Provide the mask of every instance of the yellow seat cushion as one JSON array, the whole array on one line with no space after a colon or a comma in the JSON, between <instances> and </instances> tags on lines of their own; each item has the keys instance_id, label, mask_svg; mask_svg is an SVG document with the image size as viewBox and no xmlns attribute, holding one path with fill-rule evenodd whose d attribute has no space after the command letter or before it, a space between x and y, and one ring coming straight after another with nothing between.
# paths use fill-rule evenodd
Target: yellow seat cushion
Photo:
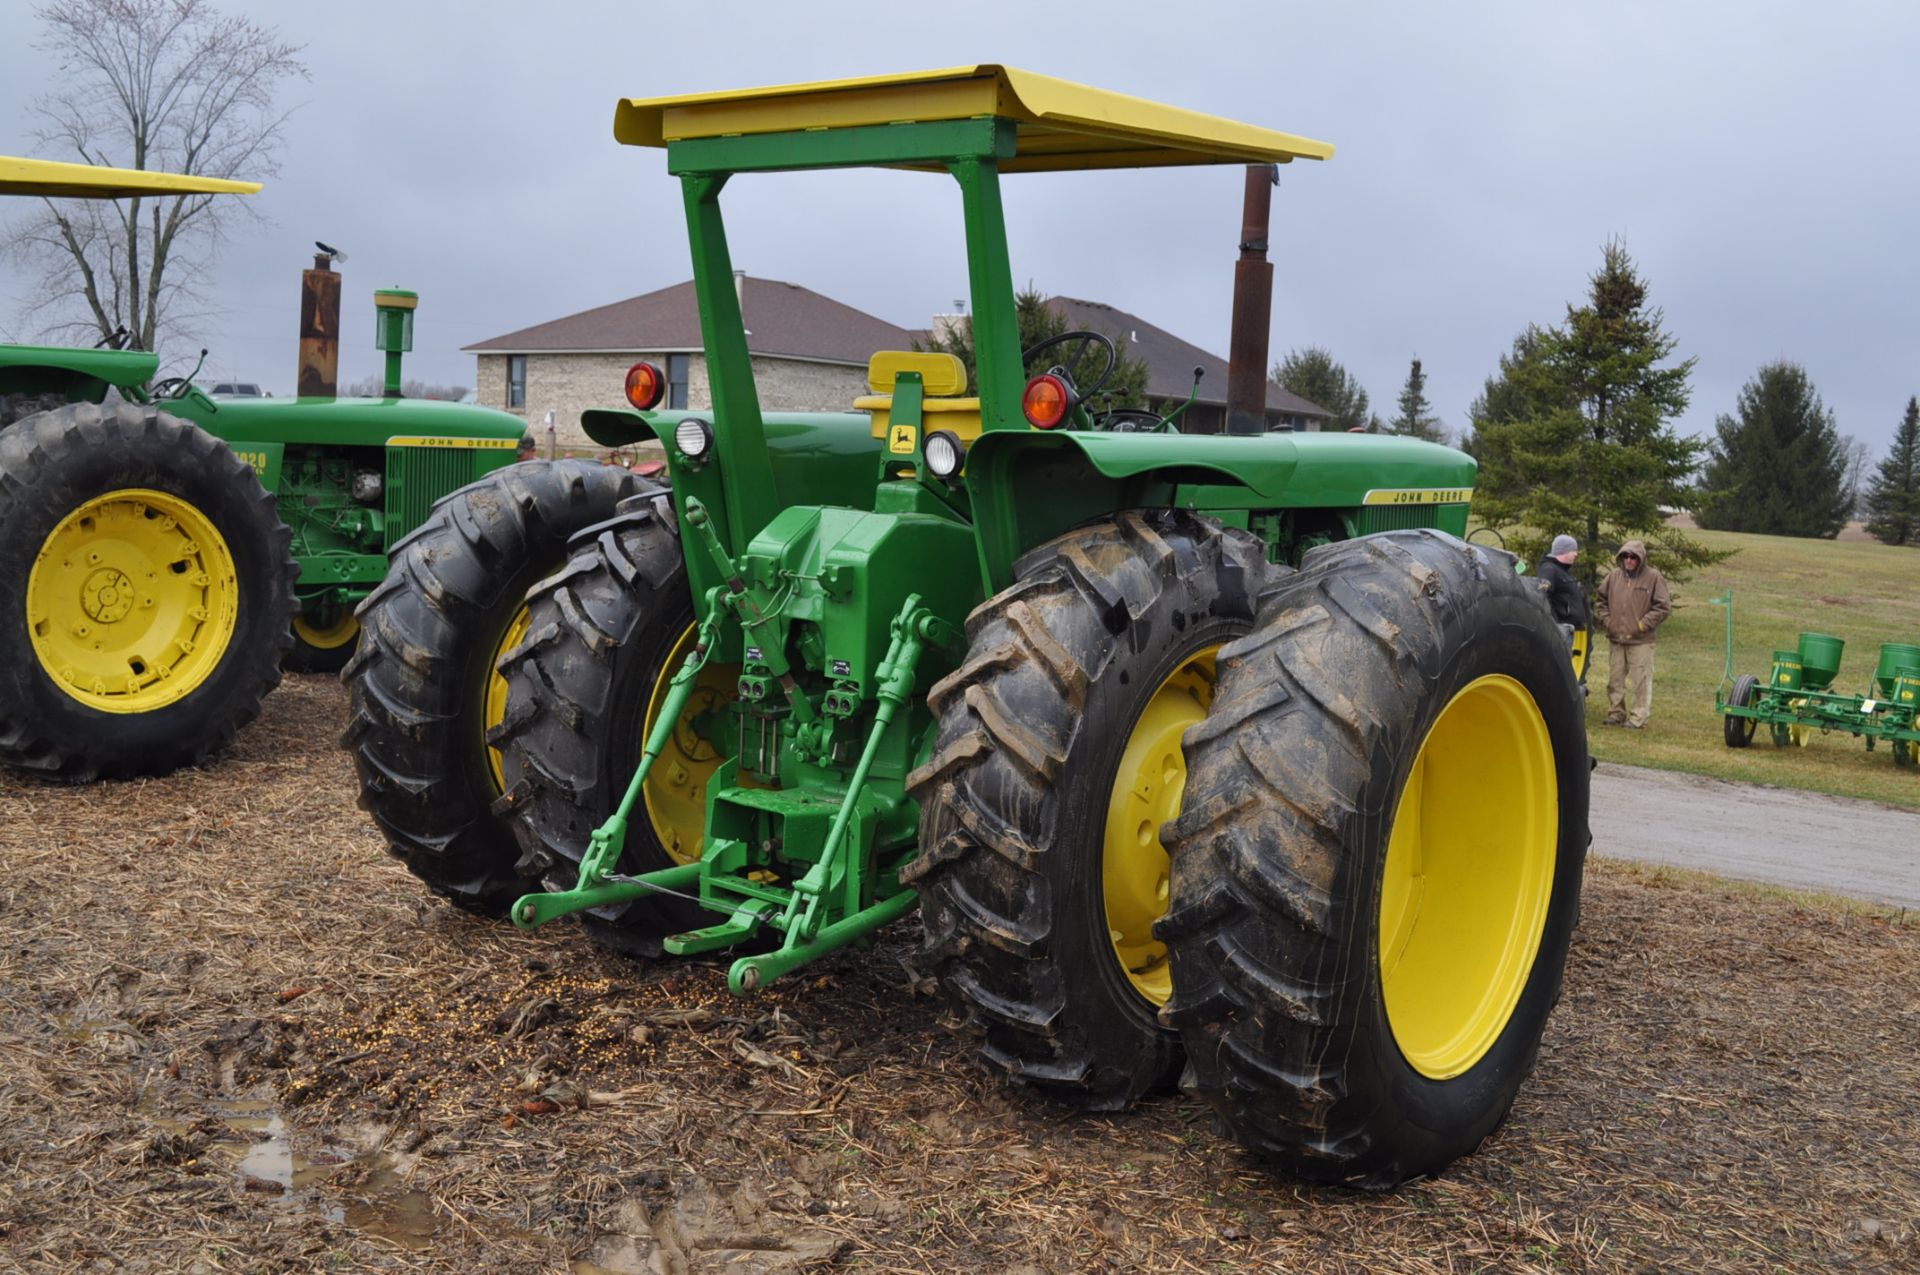
<instances>
[{"instance_id":1,"label":"yellow seat cushion","mask_svg":"<svg viewBox=\"0 0 1920 1275\"><path fill-rule=\"evenodd\" d=\"M926 395L931 398L958 395L966 388L967 376L964 362L951 353L932 351L878 351L869 358L868 388L881 395L891 391L899 375L904 372L915 372L920 375Z\"/></svg>"}]
</instances>

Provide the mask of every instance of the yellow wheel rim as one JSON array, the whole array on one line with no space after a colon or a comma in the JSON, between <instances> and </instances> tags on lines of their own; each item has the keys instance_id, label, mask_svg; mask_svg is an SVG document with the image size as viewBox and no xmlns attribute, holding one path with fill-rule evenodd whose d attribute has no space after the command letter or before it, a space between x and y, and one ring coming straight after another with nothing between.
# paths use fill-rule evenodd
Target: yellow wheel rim
<instances>
[{"instance_id":1,"label":"yellow wheel rim","mask_svg":"<svg viewBox=\"0 0 1920 1275\"><path fill-rule=\"evenodd\" d=\"M152 713L189 695L219 666L232 640L241 602L236 570L226 542L206 515L182 497L150 489L123 489L89 500L64 518L43 543L29 573L25 601L30 640L41 667L61 690L92 709L113 713Z\"/></svg>"},{"instance_id":2,"label":"yellow wheel rim","mask_svg":"<svg viewBox=\"0 0 1920 1275\"><path fill-rule=\"evenodd\" d=\"M359 621L350 611L340 614L331 624L310 622L305 614L297 615L293 623L293 631L300 641L312 648L323 650L334 650L352 643L359 633Z\"/></svg>"},{"instance_id":3,"label":"yellow wheel rim","mask_svg":"<svg viewBox=\"0 0 1920 1275\"><path fill-rule=\"evenodd\" d=\"M1171 974L1166 947L1153 936L1152 927L1168 908L1170 860L1161 840L1161 827L1179 815L1187 773L1180 740L1187 729L1204 718L1213 698L1217 645L1186 659L1154 692L1134 725L1114 777L1105 826L1102 865L1106 920L1115 956L1136 991L1154 1005L1164 1005L1171 995Z\"/></svg>"},{"instance_id":4,"label":"yellow wheel rim","mask_svg":"<svg viewBox=\"0 0 1920 1275\"><path fill-rule=\"evenodd\" d=\"M670 741L643 785L643 800L657 837L673 862L684 864L698 860L703 846L709 782L724 760L718 750L694 728L698 717L718 711L737 698L740 666L709 662L702 670ZM698 630L690 624L666 657L649 699L641 735L644 740L655 726L673 675L679 670Z\"/></svg>"},{"instance_id":5,"label":"yellow wheel rim","mask_svg":"<svg viewBox=\"0 0 1920 1275\"><path fill-rule=\"evenodd\" d=\"M1395 811L1384 873L1380 911L1380 972L1386 1011L1397 1044L1410 1066L1426 1077L1440 1081L1465 1073L1485 1055L1505 1029L1532 972L1549 909L1558 839L1557 771L1547 727L1531 694L1510 676L1490 675L1467 685L1446 705L1420 748Z\"/></svg>"},{"instance_id":6,"label":"yellow wheel rim","mask_svg":"<svg viewBox=\"0 0 1920 1275\"><path fill-rule=\"evenodd\" d=\"M482 737L496 793L505 791L502 757L499 750L485 743L486 737L504 718L509 690L507 679L500 674L497 667L500 657L523 640L530 626L531 612L523 605L512 618L488 662L488 680L483 711Z\"/></svg>"}]
</instances>

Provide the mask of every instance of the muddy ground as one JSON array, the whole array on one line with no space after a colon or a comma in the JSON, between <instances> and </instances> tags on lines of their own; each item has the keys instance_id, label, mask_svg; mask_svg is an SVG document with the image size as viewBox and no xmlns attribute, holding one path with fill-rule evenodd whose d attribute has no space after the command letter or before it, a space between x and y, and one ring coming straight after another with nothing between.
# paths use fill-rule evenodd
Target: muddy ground
<instances>
[{"instance_id":1,"label":"muddy ground","mask_svg":"<svg viewBox=\"0 0 1920 1275\"><path fill-rule=\"evenodd\" d=\"M1920 931L1913 915L1784 901L1659 870L1595 864L1562 1004L1508 1126L1444 1176L1382 1197L1302 1187L1275 1177L1217 1135L1193 1103L1171 1094L1117 1118L1073 1115L1009 1086L980 1065L911 968L911 921L871 951L840 953L752 1002L729 999L718 964L638 965L598 950L568 925L527 936L435 903L386 854L353 805L348 760L334 747L345 695L324 678L292 678L222 765L158 781L66 790L0 774L0 1267L37 1271L953 1271L1915 1270L1920 1264Z\"/></svg>"}]
</instances>

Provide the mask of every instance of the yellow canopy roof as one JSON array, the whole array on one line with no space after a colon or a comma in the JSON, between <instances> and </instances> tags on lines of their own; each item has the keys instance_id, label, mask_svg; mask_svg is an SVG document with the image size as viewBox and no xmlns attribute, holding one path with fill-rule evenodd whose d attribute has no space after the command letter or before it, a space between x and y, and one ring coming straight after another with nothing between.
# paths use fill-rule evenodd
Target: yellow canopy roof
<instances>
[{"instance_id":1,"label":"yellow canopy roof","mask_svg":"<svg viewBox=\"0 0 1920 1275\"><path fill-rule=\"evenodd\" d=\"M1330 144L999 65L985 64L922 72L650 99L624 99L617 106L614 135L623 144L658 147L673 141L731 135L840 128L998 116L1018 121L1017 153L1000 167L1008 172L1217 163L1287 163L1296 158L1327 159L1334 153Z\"/></svg>"},{"instance_id":2,"label":"yellow canopy roof","mask_svg":"<svg viewBox=\"0 0 1920 1275\"><path fill-rule=\"evenodd\" d=\"M253 194L263 189L260 183L169 173L121 169L55 161L0 156L0 194L107 199L143 195L173 195L197 193Z\"/></svg>"}]
</instances>

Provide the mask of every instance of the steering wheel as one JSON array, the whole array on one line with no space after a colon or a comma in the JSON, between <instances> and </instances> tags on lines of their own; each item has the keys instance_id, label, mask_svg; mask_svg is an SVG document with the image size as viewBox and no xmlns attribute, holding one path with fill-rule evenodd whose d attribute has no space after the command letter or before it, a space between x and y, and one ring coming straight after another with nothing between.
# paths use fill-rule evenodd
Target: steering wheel
<instances>
[{"instance_id":1,"label":"steering wheel","mask_svg":"<svg viewBox=\"0 0 1920 1275\"><path fill-rule=\"evenodd\" d=\"M192 386L191 380L183 377L172 377L155 383L149 390L150 397L157 400L165 399L169 400L183 398Z\"/></svg>"},{"instance_id":2,"label":"steering wheel","mask_svg":"<svg viewBox=\"0 0 1920 1275\"><path fill-rule=\"evenodd\" d=\"M1071 358L1051 360L1048 371L1066 378L1080 401L1085 402L1110 380L1118 366L1119 358L1113 342L1104 334L1088 330L1071 330L1044 340L1022 351L1023 366L1032 367L1046 352L1072 344L1074 348ZM1095 375L1084 385L1075 373L1091 351L1096 351L1105 359Z\"/></svg>"},{"instance_id":3,"label":"steering wheel","mask_svg":"<svg viewBox=\"0 0 1920 1275\"><path fill-rule=\"evenodd\" d=\"M124 350L131 341L131 332L123 325L118 327L114 331L104 336L94 345L94 349L109 348L115 350Z\"/></svg>"},{"instance_id":4,"label":"steering wheel","mask_svg":"<svg viewBox=\"0 0 1920 1275\"><path fill-rule=\"evenodd\" d=\"M1137 433L1174 432L1157 413L1141 409L1123 409L1112 409L1095 418L1094 429L1117 433Z\"/></svg>"}]
</instances>

